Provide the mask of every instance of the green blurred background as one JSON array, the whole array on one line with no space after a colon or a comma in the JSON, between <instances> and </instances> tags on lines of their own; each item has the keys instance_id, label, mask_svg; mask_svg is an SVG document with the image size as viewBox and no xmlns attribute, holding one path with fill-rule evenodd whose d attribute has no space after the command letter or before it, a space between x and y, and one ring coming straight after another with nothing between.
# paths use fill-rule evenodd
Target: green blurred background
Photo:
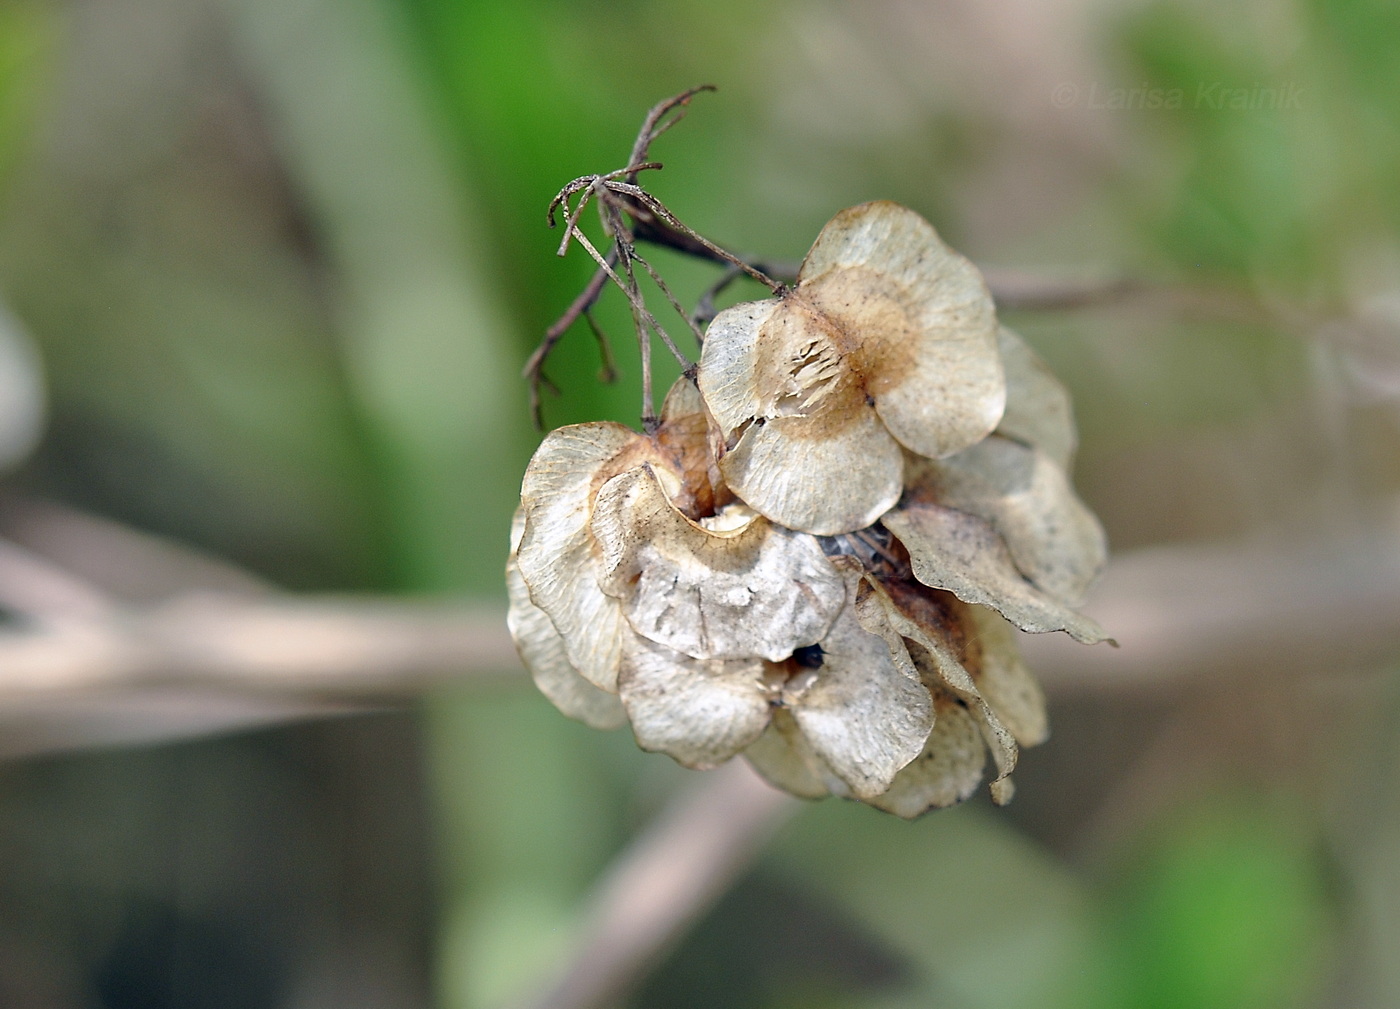
<instances>
[{"instance_id":1,"label":"green blurred background","mask_svg":"<svg viewBox=\"0 0 1400 1009\"><path fill-rule=\"evenodd\" d=\"M1349 535L1397 509L1400 450L1400 8L1384 0L801 2L515 0L0 0L0 300L39 351L49 405L41 442L4 477L7 499L57 501L221 555L291 590L465 595L501 604L507 525L534 433L518 368L592 271L581 253L557 260L544 206L569 178L620 167L646 107L685 86L718 83L652 152L667 165L652 187L685 221L738 252L796 260L834 210L874 197L908 203L978 263L1072 277L1125 275L1210 293L1205 309L1160 298L1010 316L1074 391L1082 430L1077 485L1105 522L1115 551ZM1051 692L1052 742L1024 755L1017 802L1000 811L980 800L910 825L836 800L803 808L738 884L630 996L635 1007L1057 1009L1271 1009L1400 1006L1400 664L1280 680L1244 661L1230 678ZM0 1005L11 1007L496 1007L522 995L570 945L589 883L691 773L562 718L520 678L520 685L445 689L415 708L177 743L32 755L0 765ZM547 424L637 417L637 363L615 291L598 313L617 346L622 380L603 386L588 331L571 332L549 368L563 394L544 403ZM658 251L654 259L687 302L714 277L713 268Z\"/></svg>"}]
</instances>

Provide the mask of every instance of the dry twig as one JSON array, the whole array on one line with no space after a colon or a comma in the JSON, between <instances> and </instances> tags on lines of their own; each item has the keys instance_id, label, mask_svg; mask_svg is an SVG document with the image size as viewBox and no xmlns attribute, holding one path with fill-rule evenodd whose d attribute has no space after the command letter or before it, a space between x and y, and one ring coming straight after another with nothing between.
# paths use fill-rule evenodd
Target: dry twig
<instances>
[{"instance_id":1,"label":"dry twig","mask_svg":"<svg viewBox=\"0 0 1400 1009\"><path fill-rule=\"evenodd\" d=\"M522 1005L521 1009L603 1009L616 1003L748 866L769 836L801 803L766 784L742 761L733 761L680 795L621 853L599 882L588 901L581 941L555 979Z\"/></svg>"},{"instance_id":2,"label":"dry twig","mask_svg":"<svg viewBox=\"0 0 1400 1009\"><path fill-rule=\"evenodd\" d=\"M450 601L284 596L240 569L165 540L57 506L9 502L0 517L12 540L0 540L0 604L13 619L0 633L0 756L91 745L157 741L234 728L401 703L435 684L468 676L517 678L518 663L498 609Z\"/></svg>"},{"instance_id":3,"label":"dry twig","mask_svg":"<svg viewBox=\"0 0 1400 1009\"><path fill-rule=\"evenodd\" d=\"M1023 647L1032 668L1053 693L1178 690L1191 681L1263 673L1273 677L1325 678L1370 668L1400 655L1400 523L1391 517L1347 534L1321 534L1307 540L1281 536L1243 546L1224 544L1177 545L1144 550L1116 558L1094 591L1088 611L1113 632L1122 649L1064 647L1057 635L1023 636Z\"/></svg>"},{"instance_id":4,"label":"dry twig","mask_svg":"<svg viewBox=\"0 0 1400 1009\"><path fill-rule=\"evenodd\" d=\"M257 580L171 544L72 512L7 523L27 549L0 549L0 594L13 606L19 584L37 564L78 594L53 610L30 595L28 621L0 632L0 722L43 708L47 718L61 720L65 706L88 710L126 698L195 691L285 705L293 718L356 704L395 703L439 683L524 681L499 608L458 601L284 596L261 589ZM1122 643L1121 649L1082 649L1056 635L1022 636L1027 659L1052 696L1089 692L1177 690L1194 678L1239 676L1262 668L1278 679L1349 673L1392 659L1400 649L1400 523L1392 515L1342 536L1286 537L1243 545L1207 544L1156 548L1116 557L1092 597L1089 609ZM135 585L133 592L112 596L104 577ZM6 566L5 557L23 556L23 566ZM87 565L74 573L70 559Z\"/></svg>"},{"instance_id":5,"label":"dry twig","mask_svg":"<svg viewBox=\"0 0 1400 1009\"><path fill-rule=\"evenodd\" d=\"M629 301L642 357L642 420L647 427L654 423L651 389L650 340L655 333L688 372L693 368L643 301L632 264L640 264L699 342L703 337L694 313L687 313L657 272L635 250L637 240L665 246L727 266L767 286L774 295L783 291L783 284L766 274L761 266L732 254L681 222L663 203L637 183L639 172L661 169L662 164L646 160L652 143L683 117L691 97L714 87L703 84L664 101L651 108L635 141L627 167L615 171L576 178L563 187L548 206L547 221L552 228L561 210L565 228L557 254L564 255L572 241L577 240L599 266L582 293L549 329L522 371L530 386L531 409L536 427L542 427L539 388L550 383L544 371L546 360L563 335L581 315L586 317L609 281L624 292ZM605 255L579 229L580 216L590 201L597 202L604 231L613 242Z\"/></svg>"}]
</instances>

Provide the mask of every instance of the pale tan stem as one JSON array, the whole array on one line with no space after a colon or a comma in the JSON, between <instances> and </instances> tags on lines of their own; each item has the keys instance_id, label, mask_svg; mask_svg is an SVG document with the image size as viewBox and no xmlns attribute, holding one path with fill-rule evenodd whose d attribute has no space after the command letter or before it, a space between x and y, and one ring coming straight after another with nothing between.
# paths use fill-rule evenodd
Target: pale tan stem
<instances>
[{"instance_id":1,"label":"pale tan stem","mask_svg":"<svg viewBox=\"0 0 1400 1009\"><path fill-rule=\"evenodd\" d=\"M682 792L617 858L598 883L588 900L581 940L559 973L536 995L522 1002L518 1009L601 1009L614 1005L745 870L777 827L801 806L799 802L764 783L742 760L735 760Z\"/></svg>"}]
</instances>

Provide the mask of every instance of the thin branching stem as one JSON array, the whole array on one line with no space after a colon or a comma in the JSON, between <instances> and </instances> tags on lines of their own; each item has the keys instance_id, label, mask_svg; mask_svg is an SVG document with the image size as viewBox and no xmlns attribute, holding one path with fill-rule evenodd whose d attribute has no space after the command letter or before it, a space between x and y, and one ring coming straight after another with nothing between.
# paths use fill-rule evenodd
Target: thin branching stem
<instances>
[{"instance_id":1,"label":"thin branching stem","mask_svg":"<svg viewBox=\"0 0 1400 1009\"><path fill-rule=\"evenodd\" d=\"M649 110L644 120L629 158L629 164L636 165L643 162L647 157L651 145L684 117L690 100L697 94L718 90L713 84L701 84L660 102ZM636 183L636 171L628 173L628 182ZM663 119L674 110L676 114L669 119Z\"/></svg>"},{"instance_id":2,"label":"thin branching stem","mask_svg":"<svg viewBox=\"0 0 1400 1009\"><path fill-rule=\"evenodd\" d=\"M696 365L680 349L668 332L648 310L645 314L645 318L651 328L671 353L674 358L684 371L689 372L693 370Z\"/></svg>"},{"instance_id":3,"label":"thin branching stem","mask_svg":"<svg viewBox=\"0 0 1400 1009\"><path fill-rule=\"evenodd\" d=\"M577 233L578 221L596 191L595 186L591 185L581 191L577 207L569 213L567 198L561 204L566 212L566 218L564 230L559 248L556 254L561 258L566 255L571 238Z\"/></svg>"},{"instance_id":4,"label":"thin branching stem","mask_svg":"<svg viewBox=\"0 0 1400 1009\"><path fill-rule=\"evenodd\" d=\"M621 252L621 261L628 283L625 289L631 306L639 347L642 377L642 405L641 416L643 428L649 435L655 430L657 423L653 392L651 364L651 341L645 319L646 311L642 303L631 261L620 241L618 247Z\"/></svg>"},{"instance_id":5,"label":"thin branching stem","mask_svg":"<svg viewBox=\"0 0 1400 1009\"><path fill-rule=\"evenodd\" d=\"M615 240L613 250L625 276L630 278L625 282L609 262L583 233L579 231L577 238L580 244L598 264L607 277L627 296L629 304L644 326L655 332L684 368L692 367L692 363L679 349L669 334L645 305L630 264L634 256L633 248L625 239Z\"/></svg>"},{"instance_id":6,"label":"thin branching stem","mask_svg":"<svg viewBox=\"0 0 1400 1009\"><path fill-rule=\"evenodd\" d=\"M754 266L715 244L683 223L659 200L638 186L612 182L608 187L612 191L631 196L668 225L701 245L723 261L737 267L754 280L767 286L774 295L780 295L786 290L785 285L771 277Z\"/></svg>"},{"instance_id":7,"label":"thin branching stem","mask_svg":"<svg viewBox=\"0 0 1400 1009\"><path fill-rule=\"evenodd\" d=\"M607 270L599 268L588 283L565 312L546 332L543 339L527 361L521 373L529 385L531 415L536 428L543 428L540 389L543 385L557 395L557 387L549 380L544 371L544 363L554 347L578 318L589 311L595 303L609 279ZM607 257L609 267L615 260L615 250L610 250Z\"/></svg>"},{"instance_id":8,"label":"thin branching stem","mask_svg":"<svg viewBox=\"0 0 1400 1009\"><path fill-rule=\"evenodd\" d=\"M544 372L544 362L564 333L582 314L599 343L605 377L615 375L609 344L589 312L609 280L627 296L643 360L643 424L654 425L650 341L653 334L661 340L689 376L696 368L644 303L633 264L640 264L693 334L698 344L702 343L701 309L689 314L656 269L635 251L639 238L723 264L737 277L741 273L766 286L774 294L784 293L785 285L759 266L735 256L681 222L667 207L636 182L641 172L661 169L662 165L647 158L652 144L685 116L689 100L698 93L714 90L713 85L700 85L659 103L648 111L625 168L571 179L554 197L547 210L547 222L554 228L562 209L564 228L557 254L565 256L572 241L577 240L600 267L562 317L552 325L526 365L525 374L530 382L531 408L537 427L541 425L540 386L551 386ZM604 232L612 239L612 247L604 256L578 227L589 202L596 200ZM714 294L734 279L730 276L701 306L712 317Z\"/></svg>"},{"instance_id":9,"label":"thin branching stem","mask_svg":"<svg viewBox=\"0 0 1400 1009\"><path fill-rule=\"evenodd\" d=\"M607 259L583 233L579 232L577 236L579 242L609 278L627 297L632 312L641 358L642 382L642 422L647 431L655 430L656 422L652 386L650 333L655 332L676 357L683 369L690 370L693 366L644 304L631 263L632 258L630 245L622 235L615 238L613 249L627 281L622 279Z\"/></svg>"},{"instance_id":10,"label":"thin branching stem","mask_svg":"<svg viewBox=\"0 0 1400 1009\"><path fill-rule=\"evenodd\" d=\"M598 346L601 362L599 377L602 382L610 384L615 382L618 374L610 342L606 334L599 325L590 310L585 310L582 314L585 321L593 335Z\"/></svg>"},{"instance_id":11,"label":"thin branching stem","mask_svg":"<svg viewBox=\"0 0 1400 1009\"><path fill-rule=\"evenodd\" d=\"M600 202L600 219L605 231L613 236L615 245L628 278L631 291L643 322L659 337L685 371L690 372L694 365L678 347L668 332L645 306L632 263L640 263L665 294L682 318L687 318L683 309L658 274L637 254L631 232L622 213L614 203L604 200ZM644 344L644 381L651 382L649 334L639 330L638 337Z\"/></svg>"},{"instance_id":12,"label":"thin branching stem","mask_svg":"<svg viewBox=\"0 0 1400 1009\"><path fill-rule=\"evenodd\" d=\"M704 342L704 335L679 300L672 292L655 267L637 253L637 248L632 248L631 255L636 262L641 263L641 269L645 270L652 281L659 288L676 312L685 322L696 340L696 346Z\"/></svg>"}]
</instances>

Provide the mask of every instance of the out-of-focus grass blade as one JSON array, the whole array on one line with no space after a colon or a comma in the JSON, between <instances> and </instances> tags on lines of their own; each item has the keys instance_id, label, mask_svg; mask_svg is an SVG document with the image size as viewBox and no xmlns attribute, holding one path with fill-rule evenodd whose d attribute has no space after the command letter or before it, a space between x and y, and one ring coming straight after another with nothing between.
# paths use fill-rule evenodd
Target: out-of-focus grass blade
<instances>
[{"instance_id":1,"label":"out-of-focus grass blade","mask_svg":"<svg viewBox=\"0 0 1400 1009\"><path fill-rule=\"evenodd\" d=\"M420 589L497 587L504 558L514 478L511 465L521 399L510 356L510 327L492 290L490 236L474 224L473 209L454 186L390 7L372 0L343 3L306 0L290 3L253 1L228 5L249 59L257 68L288 156L323 231L339 274L340 317L351 382L380 453L404 585Z\"/></svg>"},{"instance_id":2,"label":"out-of-focus grass blade","mask_svg":"<svg viewBox=\"0 0 1400 1009\"><path fill-rule=\"evenodd\" d=\"M230 5L284 133L287 152L328 239L338 276L350 381L382 457L384 490L395 526L395 544L403 585L420 590L464 589L500 593L509 519L517 494L525 410L513 352L516 342L499 294L494 236L481 225L448 166L443 138L435 133L394 6L374 0L254 0ZM439 698L428 706L428 743L440 818L443 939L439 951L441 1002L452 1007L489 1006L517 993L543 970L569 937L578 899L613 841L615 820L595 751L608 740L566 721L537 696L513 694L500 697Z\"/></svg>"}]
</instances>

